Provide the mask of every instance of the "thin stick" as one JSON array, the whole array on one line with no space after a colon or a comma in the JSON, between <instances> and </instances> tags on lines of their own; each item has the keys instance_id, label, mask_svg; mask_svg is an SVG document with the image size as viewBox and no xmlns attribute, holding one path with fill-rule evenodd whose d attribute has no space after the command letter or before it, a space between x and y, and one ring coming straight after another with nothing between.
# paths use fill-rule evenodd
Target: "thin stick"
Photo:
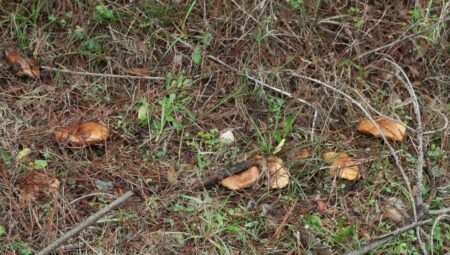
<instances>
[{"instance_id":1,"label":"thin stick","mask_svg":"<svg viewBox=\"0 0 450 255\"><path fill-rule=\"evenodd\" d=\"M439 216L438 216L433 224L431 231L431 239L430 243L431 249L431 255L435 254L434 253L434 236L434 232L437 225L440 220L445 219L445 218L450 219L450 215L444 214Z\"/></svg>"},{"instance_id":2,"label":"thin stick","mask_svg":"<svg viewBox=\"0 0 450 255\"><path fill-rule=\"evenodd\" d=\"M433 210L429 210L428 213L430 215L437 215L450 213L450 207L448 207L446 208Z\"/></svg>"},{"instance_id":3,"label":"thin stick","mask_svg":"<svg viewBox=\"0 0 450 255\"><path fill-rule=\"evenodd\" d=\"M93 224L99 219L107 213L117 207L128 199L135 194L131 191L128 191L120 197L115 200L110 204L94 214L90 216L84 221L68 232L50 244L36 255L46 255L52 252L66 241L72 237L79 233L84 229Z\"/></svg>"},{"instance_id":4,"label":"thin stick","mask_svg":"<svg viewBox=\"0 0 450 255\"><path fill-rule=\"evenodd\" d=\"M286 91L277 88L270 85L251 76L246 72L242 74L247 78L262 86L281 94L282 94L290 98L292 98L315 109L317 108L312 104L302 99L295 97L290 93ZM241 72L235 68L225 63L221 60L211 55L207 55L207 57L232 70L239 74L243 73Z\"/></svg>"},{"instance_id":5,"label":"thin stick","mask_svg":"<svg viewBox=\"0 0 450 255\"><path fill-rule=\"evenodd\" d=\"M41 69L45 70L58 72L65 73L75 74L89 76L107 77L116 78L136 79L157 80L165 80L165 78L164 77L150 76L143 76L123 75L110 74L102 73L95 73L83 71L76 71L65 69L51 67L45 66L41 66Z\"/></svg>"},{"instance_id":6,"label":"thin stick","mask_svg":"<svg viewBox=\"0 0 450 255\"><path fill-rule=\"evenodd\" d=\"M416 204L419 208L423 202L422 194L423 188L423 173L424 155L423 132L423 128L421 120L420 106L419 106L417 97L415 93L412 85L403 69L396 63L388 59L383 59L390 63L399 70L405 79L404 81L400 76L397 75L398 78L403 81L412 100L413 104L414 112L416 116L416 136L418 143L417 168L416 166L417 179Z\"/></svg>"},{"instance_id":7,"label":"thin stick","mask_svg":"<svg viewBox=\"0 0 450 255\"><path fill-rule=\"evenodd\" d=\"M416 181L417 188L415 196L416 202L416 210L423 207L423 199L422 195L423 191L423 174L424 154L423 129L421 119L420 106L419 108L418 100L413 87L408 77L402 68L396 63L386 58L384 60L390 63L399 70L405 79L404 81L397 73L396 76L402 81L403 81L412 100L413 104L414 112L416 116L416 126L417 124L416 132L416 136L418 143L417 170L416 169L417 179L417 183ZM420 245L423 254L427 255L428 253L423 242L421 238L419 225L416 229L416 235ZM417 217L421 217L422 212L417 212Z\"/></svg>"},{"instance_id":8,"label":"thin stick","mask_svg":"<svg viewBox=\"0 0 450 255\"><path fill-rule=\"evenodd\" d=\"M427 219L429 220L426 220L410 224L395 230L385 235L379 237L368 243L359 249L350 251L344 254L345 255L361 255L366 253L382 245L388 241L396 237L409 230L428 223L432 222L432 219Z\"/></svg>"}]
</instances>

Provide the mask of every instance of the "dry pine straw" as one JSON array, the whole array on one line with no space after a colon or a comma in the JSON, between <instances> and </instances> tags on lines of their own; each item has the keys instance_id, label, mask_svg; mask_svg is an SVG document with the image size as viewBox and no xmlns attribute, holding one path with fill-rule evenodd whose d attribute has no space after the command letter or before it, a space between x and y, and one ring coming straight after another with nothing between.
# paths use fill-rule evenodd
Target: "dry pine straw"
<instances>
[{"instance_id":1,"label":"dry pine straw","mask_svg":"<svg viewBox=\"0 0 450 255\"><path fill-rule=\"evenodd\" d=\"M203 129L237 127L240 153L245 157L258 146L254 122L267 138L278 128L271 113L269 96L286 99L283 115L299 112L292 128L308 138L288 135L288 142L309 143L319 152L330 149L347 148L362 158L383 158L384 154L398 151L401 146L394 143L388 152L383 145L354 132L354 124L365 116L353 103L357 103L373 117L376 112L403 120L405 115L414 116L409 126L418 132L416 105L404 105L401 113L394 101L407 102L412 97L401 80L390 72L399 72L394 64L400 66L411 80L418 101L425 132L441 128L442 117L431 109L446 103L442 84L450 82L436 78L448 73L448 68L437 64L448 60L448 52L440 45L430 45L401 24L410 24L411 17L399 11L415 8L409 3L398 2L396 8L386 8L386 3L353 3L362 11L356 17L361 18L364 26L355 30L355 17L342 18L336 24L324 22L311 30L312 20L321 20L348 12L348 7L336 2L322 2L316 11L314 5L305 6L307 15L316 19L305 20L285 2L240 3L236 2L198 2L187 17L184 3L172 8L164 17L156 17L158 25L143 29L138 26L146 9L124 4L120 6L108 2L107 6L124 17L114 22L97 22L87 17L96 7L75 4L70 1L60 1L53 6L44 6L37 16L36 27L30 26L26 29L26 55L36 57L44 67L38 80L15 77L9 70L1 69L1 133L3 137L1 146L14 155L23 148L34 148L27 160L39 159L46 150L52 151L52 159L45 171L58 177L64 190L46 205L33 204L28 207L20 203L14 191L16 178L27 170L25 162L15 163L10 168L2 165L3 193L1 212L8 224L8 234L0 237L6 242L23 241L36 250L53 240L62 232L76 225L124 190L133 190L142 195L124 203L127 220L107 222L82 233L80 237L88 243L83 249L92 252L89 247L106 252L136 253L145 246L160 254L180 249L194 253L202 251L220 252L212 243L225 243L231 251L252 250L258 253L299 249L293 234L306 214L319 214L326 229L337 230L335 219L337 215L347 218L346 224L354 224L359 237L383 234L376 223L353 212L350 208L359 208L361 215L373 216L373 208L364 206L371 198L381 205L379 197L385 182L394 182L407 189L400 175L414 183L414 174L407 168L401 173L390 163L381 177L368 171L370 164L364 165L367 181L361 189L348 193L338 189L330 189L332 180L320 172L316 162L311 160L292 171L296 181L289 189L268 193L263 189L248 189L240 193L231 193L218 187L194 193L195 197L209 196L215 201L205 208L197 207L194 214L184 211L191 201L179 195L191 190L186 184L205 176L226 163L226 157L212 153L210 159L217 164L202 172L184 170L196 163L197 150L185 145L179 138L186 133L194 134ZM184 93L194 98L185 106L199 117L192 123L180 112L176 115L185 125L183 134L166 125L158 139L136 121L137 100L143 98L157 109L149 113L152 119L161 119L161 110L156 102L172 92L162 83L167 72L191 78L194 82ZM62 149L47 132L49 128L83 120L102 120L112 128L112 136L104 148ZM213 225L204 221L210 211L222 212L233 208L244 208L243 217L224 214L226 224L244 225L252 221L260 222L264 226L251 236L247 228L241 228L245 240L240 240L234 232L221 231L206 233ZM303 204L280 201L278 196L299 197L298 190L302 190L306 201L311 204L318 191L328 206L338 210L332 215L322 215L313 207L299 213ZM84 41L50 35L78 27L89 29L90 36L103 46L100 54L80 48ZM2 37L0 47L18 43L17 23L6 20L1 25ZM424 133L424 143L433 142L444 151L449 151L448 130L440 133ZM329 238L334 232L317 236L329 243L334 252L341 253L355 245L354 240L344 240L346 248ZM24 15L34 8L31 3L19 6L11 2L1 6L3 12ZM65 28L55 23L49 24L48 14L52 13L59 18L70 10L74 15ZM106 195L88 196L98 191L94 183L99 180L110 181L115 185ZM260 205L272 203L281 213L258 218ZM176 184L167 181L167 171L174 162L181 165ZM405 148L414 155L420 146L411 132L410 138L405 140ZM201 65L193 65L191 57L195 47L204 53ZM149 70L146 76L130 74L127 70L143 67ZM288 226L293 232L270 228L269 221ZM199 42L205 30L212 34L209 46ZM160 148L167 150L162 158L144 158L144 152L155 156ZM188 233L184 242L169 234L174 232ZM276 237L267 245L262 245L264 236ZM337 67L343 60L352 60L353 64ZM113 240L122 240L129 238L118 246L112 245ZM440 167L446 162L435 159L434 166ZM232 92L240 96L222 101ZM248 209L247 205L254 199L258 204ZM188 35L186 40L177 40L182 33ZM395 164L406 164L403 156ZM8 247L0 246L0 250L11 251ZM218 204L226 200L224 210ZM433 9L439 14L438 2ZM372 147L368 154L363 150ZM443 178L441 185L449 181Z\"/></svg>"}]
</instances>

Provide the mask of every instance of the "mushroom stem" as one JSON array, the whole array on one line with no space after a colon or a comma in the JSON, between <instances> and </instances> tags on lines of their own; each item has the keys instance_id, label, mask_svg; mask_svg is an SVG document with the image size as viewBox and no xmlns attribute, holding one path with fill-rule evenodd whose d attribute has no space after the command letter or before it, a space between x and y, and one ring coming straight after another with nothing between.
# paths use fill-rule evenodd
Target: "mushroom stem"
<instances>
[{"instance_id":1,"label":"mushroom stem","mask_svg":"<svg viewBox=\"0 0 450 255\"><path fill-rule=\"evenodd\" d=\"M239 173L249 168L258 164L258 161L252 160L248 160L240 162L239 162L228 167L214 174L203 179L199 182L195 183L192 187L192 190L196 190L202 187L206 187L212 185L229 176L231 176Z\"/></svg>"}]
</instances>

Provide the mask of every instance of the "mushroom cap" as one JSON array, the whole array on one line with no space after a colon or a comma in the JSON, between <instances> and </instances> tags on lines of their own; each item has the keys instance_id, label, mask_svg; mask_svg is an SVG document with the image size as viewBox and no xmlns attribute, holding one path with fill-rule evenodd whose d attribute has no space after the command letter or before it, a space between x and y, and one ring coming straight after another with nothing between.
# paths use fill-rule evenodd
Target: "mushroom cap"
<instances>
[{"instance_id":1,"label":"mushroom cap","mask_svg":"<svg viewBox=\"0 0 450 255\"><path fill-rule=\"evenodd\" d=\"M330 176L337 176L340 178L346 179L351 181L356 180L360 177L360 171L359 166L354 164L352 157L348 153L344 152L337 153L335 152L325 152L323 155L324 160L330 165Z\"/></svg>"},{"instance_id":2,"label":"mushroom cap","mask_svg":"<svg viewBox=\"0 0 450 255\"><path fill-rule=\"evenodd\" d=\"M267 158L267 167L269 176L268 180L270 188L276 189L280 189L286 187L290 182L289 177L289 173L287 169L284 165L284 163L282 159L275 156L271 156Z\"/></svg>"},{"instance_id":3,"label":"mushroom cap","mask_svg":"<svg viewBox=\"0 0 450 255\"><path fill-rule=\"evenodd\" d=\"M59 128L54 131L54 136L57 141L62 142L68 141L70 143L77 146L103 143L110 135L110 131L108 127L102 124L96 122L90 121L85 122L77 123L63 127Z\"/></svg>"},{"instance_id":4,"label":"mushroom cap","mask_svg":"<svg viewBox=\"0 0 450 255\"><path fill-rule=\"evenodd\" d=\"M25 201L47 200L51 197L57 192L60 186L60 182L56 177L50 176L45 173L41 171L28 171L18 177L17 182L16 182L20 189L20 200Z\"/></svg>"},{"instance_id":5,"label":"mushroom cap","mask_svg":"<svg viewBox=\"0 0 450 255\"><path fill-rule=\"evenodd\" d=\"M402 141L406 133L406 127L401 123L397 121L391 119L385 118L381 118L376 120L375 120L384 136L394 141ZM358 123L357 127L356 127L359 132L366 133L370 134L376 137L382 136L373 123L368 119L364 119Z\"/></svg>"},{"instance_id":6,"label":"mushroom cap","mask_svg":"<svg viewBox=\"0 0 450 255\"><path fill-rule=\"evenodd\" d=\"M230 176L223 179L219 181L220 184L232 190L236 190L248 187L255 183L259 178L261 173L260 169L256 166L253 166L235 175Z\"/></svg>"},{"instance_id":7,"label":"mushroom cap","mask_svg":"<svg viewBox=\"0 0 450 255\"><path fill-rule=\"evenodd\" d=\"M11 47L6 50L5 51L6 61L10 66L13 71L17 76L24 77L24 76L29 77L35 79L40 76L40 69L39 65L37 61L29 57L24 56L16 49Z\"/></svg>"}]
</instances>

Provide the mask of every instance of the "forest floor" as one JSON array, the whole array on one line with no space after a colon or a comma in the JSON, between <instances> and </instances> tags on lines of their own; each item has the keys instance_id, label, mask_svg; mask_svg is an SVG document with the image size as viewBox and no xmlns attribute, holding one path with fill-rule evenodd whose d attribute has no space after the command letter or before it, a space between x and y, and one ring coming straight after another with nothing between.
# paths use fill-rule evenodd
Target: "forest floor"
<instances>
[{"instance_id":1,"label":"forest floor","mask_svg":"<svg viewBox=\"0 0 450 255\"><path fill-rule=\"evenodd\" d=\"M450 86L450 38L449 25L450 5L448 1L218 1L62 1L4 1L0 3L0 49L16 48L39 63L40 73L38 78L18 77L2 58L0 65L0 254L34 254L127 191L132 190L136 195L58 248L55 254L343 254L414 221L417 191L431 211L450 207L449 144ZM264 178L247 188L233 191L219 184L193 191L192 184L228 166L259 155L264 157L275 154L283 158L290 174L290 185L281 189L270 189ZM450 250L450 225L445 216L425 215L421 220L433 219L420 227L421 231L409 230L374 249L371 254L444 254ZM89 120L103 123L111 129L111 137L102 144L78 147L54 140L54 128ZM403 141L392 142L358 132L356 125L368 115L375 119L389 117L408 127ZM332 177L323 152L348 152L359 167L359 178L353 181ZM58 180L56 186L28 181L37 172ZM235 136L230 143L220 140L228 130ZM286 157L292 151L308 152L305 157ZM26 192L37 192L36 198L26 199Z\"/></svg>"}]
</instances>

